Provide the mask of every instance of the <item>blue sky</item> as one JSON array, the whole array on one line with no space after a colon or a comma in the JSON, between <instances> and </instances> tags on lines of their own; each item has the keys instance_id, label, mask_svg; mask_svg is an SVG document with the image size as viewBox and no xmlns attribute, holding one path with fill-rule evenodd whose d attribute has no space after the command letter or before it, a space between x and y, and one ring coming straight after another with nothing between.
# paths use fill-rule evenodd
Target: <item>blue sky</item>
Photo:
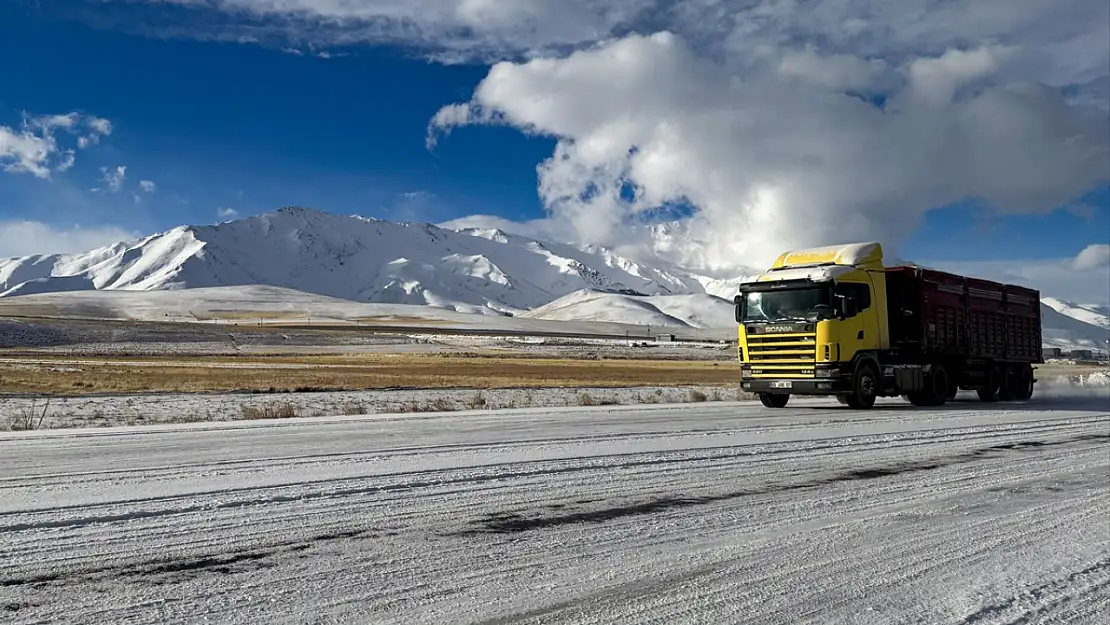
<instances>
[{"instance_id":1,"label":"blue sky","mask_svg":"<svg viewBox=\"0 0 1110 625\"><path fill-rule=\"evenodd\" d=\"M44 113L88 111L113 121L112 135L80 157L73 169L51 182L13 175L0 177L0 218L26 218L60 222L111 223L145 231L164 229L180 223L214 221L220 206L250 214L294 203L337 212L438 221L470 212L493 212L514 218L538 216L542 211L536 192L535 164L551 152L552 140L529 139L507 128L464 131L432 153L424 145L428 121L443 104L467 99L486 68L435 65L394 50L360 50L348 57L325 59L234 43L165 41L91 28L82 23L50 18L7 4L0 6L0 54L29 61L8 65L0 98L0 124L18 125L21 111ZM127 190L141 179L154 180L159 191L136 205L130 192L106 197L89 192L100 176L99 167L126 166Z\"/></svg>"},{"instance_id":2,"label":"blue sky","mask_svg":"<svg viewBox=\"0 0 1110 625\"><path fill-rule=\"evenodd\" d=\"M453 24L423 23L416 42L394 33L368 32L362 16L338 15L340 27L325 29L306 22L293 38L289 19L263 15L244 20L235 12L187 8L147 2L105 4L48 0L0 4L0 53L6 62L0 98L0 125L18 130L24 111L32 116L75 112L111 121L112 133L77 153L74 166L44 179L25 172L0 173L0 224L29 219L51 228L105 228L146 234L184 223L209 223L233 214L244 216L291 204L392 219L440 222L478 213L520 221L543 218L545 200L537 188L537 165L553 154L557 133L574 138L581 124L535 113L507 95L517 82L479 97L475 92L495 61L554 46L586 47L575 24L553 26L547 41L516 41L503 30L483 34L473 23L462 41L437 41ZM888 226L903 219L898 202L912 192L886 191L877 227L904 235L903 255L933 259L988 260L1073 257L1087 246L1110 241L1110 194L1104 178L1086 186L1047 180L1058 200L1060 189L1082 189L1071 200L1001 212L968 203L944 201L946 208L924 212L918 227ZM520 121L506 126L486 123L449 124L451 132L430 149L424 144L429 123L444 106L472 100ZM1045 76L1064 90L1105 80L1098 63L1085 76ZM428 41L454 53L469 46L480 51L458 64L427 58ZM904 58L912 51L895 42L858 43L859 47ZM105 187L101 168L126 167L125 177L115 193ZM260 23L268 26L262 44L229 42ZM992 169L988 192L1005 196L1007 170ZM1016 186L1024 185L1039 164L1021 163L1011 172ZM181 22L171 37L158 30L171 18ZM851 193L837 210L850 213ZM938 45L920 53L938 55L946 49ZM936 152L930 158L942 161L954 152ZM716 200L708 190L702 194L707 207ZM786 226L797 231L807 223L801 219ZM546 136L530 136L529 127L543 129ZM72 143L75 137L56 131L58 139ZM873 93L886 97L879 79ZM651 178L640 179L651 195ZM313 0L297 0L314 11ZM685 179L672 188L689 189ZM145 191L139 181L155 183ZM548 180L566 182L552 173Z\"/></svg>"}]
</instances>

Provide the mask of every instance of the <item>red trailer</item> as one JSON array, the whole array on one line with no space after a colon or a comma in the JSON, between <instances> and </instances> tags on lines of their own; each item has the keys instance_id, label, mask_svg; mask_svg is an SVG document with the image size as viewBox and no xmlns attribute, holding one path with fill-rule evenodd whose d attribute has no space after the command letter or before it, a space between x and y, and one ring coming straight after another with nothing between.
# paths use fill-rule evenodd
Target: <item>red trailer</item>
<instances>
[{"instance_id":1,"label":"red trailer","mask_svg":"<svg viewBox=\"0 0 1110 625\"><path fill-rule=\"evenodd\" d=\"M1024 287L957 275L939 271L904 266L886 268L890 345L904 362L933 362L943 364L950 379L949 397L954 396L957 389L975 390L983 401L1029 399L1035 381L1032 364L1043 363L1040 298L1038 291Z\"/></svg>"}]
</instances>

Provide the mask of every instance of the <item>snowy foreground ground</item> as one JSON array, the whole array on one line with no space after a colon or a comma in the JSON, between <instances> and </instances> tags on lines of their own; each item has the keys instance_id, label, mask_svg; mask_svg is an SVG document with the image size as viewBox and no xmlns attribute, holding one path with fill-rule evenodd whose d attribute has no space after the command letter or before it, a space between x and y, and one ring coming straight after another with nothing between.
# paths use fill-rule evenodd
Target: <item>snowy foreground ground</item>
<instances>
[{"instance_id":1,"label":"snowy foreground ground","mask_svg":"<svg viewBox=\"0 0 1110 625\"><path fill-rule=\"evenodd\" d=\"M0 620L6 623L750 623L876 624L909 623L1105 623L1110 604L1110 406L1106 396L1042 397L1022 406L959 401L931 411L892 401L862 414L828 401L795 401L788 410L772 411L750 402L463 412L396 416L390 415L0 433Z\"/></svg>"}]
</instances>

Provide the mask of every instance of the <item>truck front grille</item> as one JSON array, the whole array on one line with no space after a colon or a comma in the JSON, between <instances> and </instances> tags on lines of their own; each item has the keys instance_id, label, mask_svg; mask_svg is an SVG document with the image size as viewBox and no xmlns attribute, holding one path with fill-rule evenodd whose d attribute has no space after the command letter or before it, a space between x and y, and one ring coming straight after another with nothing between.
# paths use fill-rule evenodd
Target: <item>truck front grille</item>
<instances>
[{"instance_id":1,"label":"truck front grille","mask_svg":"<svg viewBox=\"0 0 1110 625\"><path fill-rule=\"evenodd\" d=\"M758 335L748 334L747 339L747 363L751 366L753 378L813 378L817 353L816 334L766 334Z\"/></svg>"}]
</instances>

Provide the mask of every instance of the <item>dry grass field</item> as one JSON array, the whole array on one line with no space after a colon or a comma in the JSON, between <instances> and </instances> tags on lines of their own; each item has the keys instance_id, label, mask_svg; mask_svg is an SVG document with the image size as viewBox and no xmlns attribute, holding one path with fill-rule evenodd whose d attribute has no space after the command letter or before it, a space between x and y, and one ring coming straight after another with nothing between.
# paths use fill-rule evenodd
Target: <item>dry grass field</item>
<instances>
[{"instance_id":1,"label":"dry grass field","mask_svg":"<svg viewBox=\"0 0 1110 625\"><path fill-rule=\"evenodd\" d=\"M403 388L448 389L452 388L485 389L575 387L630 387L708 385L734 385L738 378L738 368L729 362L658 360L589 360L475 352L460 354L373 354L319 356L85 357L6 355L0 358L0 389L8 393L48 393L66 395L99 393L261 391L327 391Z\"/></svg>"}]
</instances>

